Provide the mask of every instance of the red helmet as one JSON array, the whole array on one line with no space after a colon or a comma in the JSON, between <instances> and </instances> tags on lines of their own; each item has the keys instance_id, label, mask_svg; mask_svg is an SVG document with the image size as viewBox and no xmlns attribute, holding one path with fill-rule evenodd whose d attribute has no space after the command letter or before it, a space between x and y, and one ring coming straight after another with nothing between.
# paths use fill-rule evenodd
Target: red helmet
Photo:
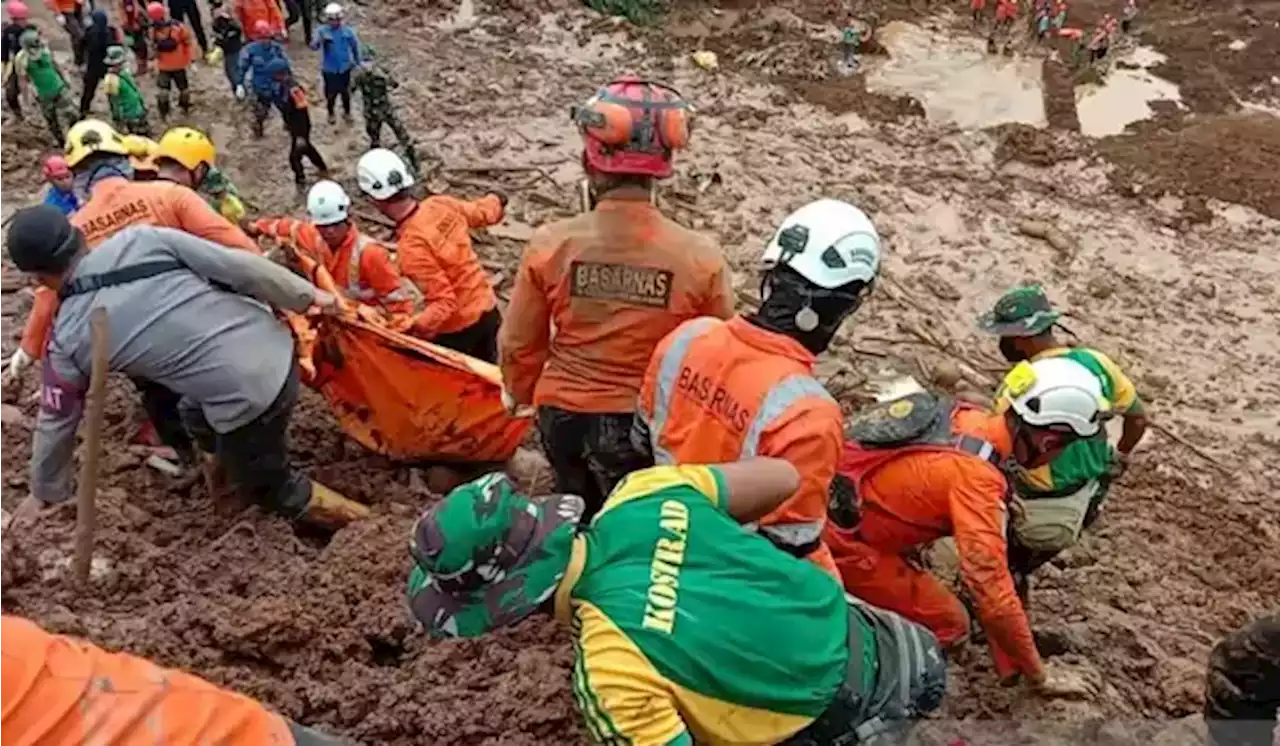
<instances>
[{"instance_id":1,"label":"red helmet","mask_svg":"<svg viewBox=\"0 0 1280 746\"><path fill-rule=\"evenodd\" d=\"M607 174L636 175L666 178L672 175L674 152L687 146L690 135L690 107L676 90L666 85L626 75L598 90L583 106L574 107L572 114L584 139L584 154L587 168Z\"/></svg>"},{"instance_id":2,"label":"red helmet","mask_svg":"<svg viewBox=\"0 0 1280 746\"><path fill-rule=\"evenodd\" d=\"M68 164L64 157L60 155L51 155L44 160L42 170L44 178L48 180L56 178L71 177L72 173Z\"/></svg>"},{"instance_id":3,"label":"red helmet","mask_svg":"<svg viewBox=\"0 0 1280 746\"><path fill-rule=\"evenodd\" d=\"M167 11L164 5L159 2L151 2L146 7L146 12L149 19L154 22L161 22L167 19Z\"/></svg>"},{"instance_id":4,"label":"red helmet","mask_svg":"<svg viewBox=\"0 0 1280 746\"><path fill-rule=\"evenodd\" d=\"M252 38L257 39L264 39L272 36L272 29L270 23L265 20L260 19L254 22L251 30Z\"/></svg>"},{"instance_id":5,"label":"red helmet","mask_svg":"<svg viewBox=\"0 0 1280 746\"><path fill-rule=\"evenodd\" d=\"M5 10L11 21L22 22L27 21L29 17L29 10L26 4L20 0L9 0L5 6Z\"/></svg>"}]
</instances>

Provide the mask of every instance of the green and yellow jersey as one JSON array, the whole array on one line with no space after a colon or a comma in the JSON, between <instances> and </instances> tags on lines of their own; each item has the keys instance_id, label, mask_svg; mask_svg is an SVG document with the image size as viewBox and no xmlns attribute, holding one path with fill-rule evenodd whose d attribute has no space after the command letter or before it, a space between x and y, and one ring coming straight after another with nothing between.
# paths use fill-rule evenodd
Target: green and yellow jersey
<instances>
[{"instance_id":1,"label":"green and yellow jersey","mask_svg":"<svg viewBox=\"0 0 1280 746\"><path fill-rule=\"evenodd\" d=\"M777 743L807 727L830 706L844 681L850 654L850 617L843 589L818 566L789 557L763 538L744 530L724 508L727 495L719 469L703 466L660 466L631 474L614 491L590 526L575 539L569 568L555 595L556 615L573 626L577 653L573 681L575 695L589 730L598 742L645 746ZM876 656L875 642L867 642L856 654ZM873 660L865 671L874 678Z\"/></svg>"},{"instance_id":2,"label":"green and yellow jersey","mask_svg":"<svg viewBox=\"0 0 1280 746\"><path fill-rule=\"evenodd\" d=\"M1098 479L1107 474L1113 457L1112 449L1104 432L1095 437L1078 440L1068 445L1059 456L1049 463L1032 470L1025 470L1019 474L1020 492L1041 493L1057 493L1077 490L1092 480ZM1049 358L1064 357L1080 364L1092 372L1100 383L1104 397L1110 402L1112 412L1118 414L1135 414L1143 412L1143 406L1132 381L1110 357L1098 351L1082 347L1059 347L1047 350L1031 358L1032 362ZM996 412L1003 413L1010 405L1010 399L1000 390L996 397Z\"/></svg>"}]
</instances>

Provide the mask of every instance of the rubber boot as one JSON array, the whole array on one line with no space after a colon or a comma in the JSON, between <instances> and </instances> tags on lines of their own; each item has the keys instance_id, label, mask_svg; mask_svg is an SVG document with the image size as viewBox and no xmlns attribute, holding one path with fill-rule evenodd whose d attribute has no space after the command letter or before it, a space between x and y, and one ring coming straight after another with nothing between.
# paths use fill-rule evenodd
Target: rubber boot
<instances>
[{"instance_id":1,"label":"rubber boot","mask_svg":"<svg viewBox=\"0 0 1280 746\"><path fill-rule=\"evenodd\" d=\"M190 92L186 90L179 92L178 98L179 106L184 115L189 115L192 105Z\"/></svg>"},{"instance_id":2,"label":"rubber boot","mask_svg":"<svg viewBox=\"0 0 1280 746\"><path fill-rule=\"evenodd\" d=\"M157 107L159 115L162 121L167 121L171 109L169 95L161 95L157 97Z\"/></svg>"},{"instance_id":3,"label":"rubber boot","mask_svg":"<svg viewBox=\"0 0 1280 746\"><path fill-rule=\"evenodd\" d=\"M347 498L336 491L312 479L310 500L298 520L336 531L349 523L367 518L371 512L368 507Z\"/></svg>"}]
</instances>

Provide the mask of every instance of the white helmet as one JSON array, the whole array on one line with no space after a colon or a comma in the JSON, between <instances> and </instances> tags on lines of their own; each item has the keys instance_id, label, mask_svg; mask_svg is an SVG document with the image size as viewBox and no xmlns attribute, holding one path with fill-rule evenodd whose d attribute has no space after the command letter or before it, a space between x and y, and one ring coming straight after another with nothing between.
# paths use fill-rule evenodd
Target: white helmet
<instances>
[{"instance_id":1,"label":"white helmet","mask_svg":"<svg viewBox=\"0 0 1280 746\"><path fill-rule=\"evenodd\" d=\"M861 210L846 202L824 198L808 204L787 216L767 246L763 256L764 269L770 270L781 264L786 265L814 284L827 289L834 289L856 281L870 283L877 275L880 262L880 240L874 225Z\"/></svg>"},{"instance_id":2,"label":"white helmet","mask_svg":"<svg viewBox=\"0 0 1280 746\"><path fill-rule=\"evenodd\" d=\"M376 148L365 153L359 160L357 166L357 176L361 190L370 197L376 200L386 200L413 185L414 180L408 167L398 155L388 149Z\"/></svg>"},{"instance_id":3,"label":"white helmet","mask_svg":"<svg viewBox=\"0 0 1280 746\"><path fill-rule=\"evenodd\" d=\"M1001 388L1019 418L1033 426L1067 425L1080 437L1090 437L1098 432L1110 406L1103 397L1100 381L1089 369L1074 361L1063 357L1054 357L1017 365L1005 378Z\"/></svg>"},{"instance_id":4,"label":"white helmet","mask_svg":"<svg viewBox=\"0 0 1280 746\"><path fill-rule=\"evenodd\" d=\"M340 4L331 2L326 5L323 10L323 14L326 19L343 17L344 13L344 9Z\"/></svg>"},{"instance_id":5,"label":"white helmet","mask_svg":"<svg viewBox=\"0 0 1280 746\"><path fill-rule=\"evenodd\" d=\"M332 225L343 222L348 219L351 200L341 185L331 180L317 182L310 190L307 197L307 210L313 223L320 226Z\"/></svg>"}]
</instances>

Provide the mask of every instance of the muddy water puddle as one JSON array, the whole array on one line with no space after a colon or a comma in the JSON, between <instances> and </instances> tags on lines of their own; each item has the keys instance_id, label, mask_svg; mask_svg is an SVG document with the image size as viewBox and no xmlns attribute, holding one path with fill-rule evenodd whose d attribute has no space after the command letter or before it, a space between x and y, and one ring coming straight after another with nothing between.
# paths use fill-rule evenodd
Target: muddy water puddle
<instances>
[{"instance_id":1,"label":"muddy water puddle","mask_svg":"<svg viewBox=\"0 0 1280 746\"><path fill-rule=\"evenodd\" d=\"M1148 69L1166 60L1165 56L1148 47L1138 45L1115 62L1103 83L1078 86L1076 90L1077 112L1083 135L1102 137L1121 134L1129 124L1151 117L1154 113L1151 104L1156 101L1171 101L1180 104L1181 96L1176 85L1153 74Z\"/></svg>"},{"instance_id":2,"label":"muddy water puddle","mask_svg":"<svg viewBox=\"0 0 1280 746\"><path fill-rule=\"evenodd\" d=\"M872 92L910 96L920 101L929 120L970 129L979 129L1009 123L1043 126L1047 124L1041 79L1042 59L1019 56L1006 57L987 54L983 40L969 35L940 31L905 22L890 22L877 32L877 38L890 54L886 62L871 61L867 74L867 89Z\"/></svg>"}]
</instances>

